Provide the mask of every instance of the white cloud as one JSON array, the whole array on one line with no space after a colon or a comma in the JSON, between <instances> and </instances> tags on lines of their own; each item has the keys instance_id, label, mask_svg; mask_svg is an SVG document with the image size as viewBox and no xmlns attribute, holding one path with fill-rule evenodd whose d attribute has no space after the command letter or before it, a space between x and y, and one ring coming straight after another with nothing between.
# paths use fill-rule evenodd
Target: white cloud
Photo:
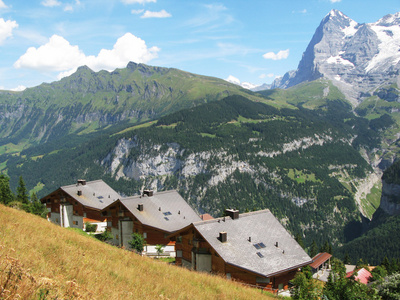
<instances>
[{"instance_id":1,"label":"white cloud","mask_svg":"<svg viewBox=\"0 0 400 300\"><path fill-rule=\"evenodd\" d=\"M111 71L117 68L125 67L129 61L133 61L137 63L145 63L156 57L160 49L157 47L148 48L145 41L129 33L127 33L118 39L111 50L106 49L102 49L97 56L87 56L76 46L71 45L67 40L62 37L54 34L47 43L38 48L30 47L14 64L14 68L27 68L37 70L43 72L61 72L58 77L60 78L72 74L79 66L86 65L94 71L105 70Z\"/></svg>"},{"instance_id":2,"label":"white cloud","mask_svg":"<svg viewBox=\"0 0 400 300\"><path fill-rule=\"evenodd\" d=\"M155 3L158 1L156 0L122 0L123 3L128 4L137 4L135 3L140 4L151 3Z\"/></svg>"},{"instance_id":3,"label":"white cloud","mask_svg":"<svg viewBox=\"0 0 400 300\"><path fill-rule=\"evenodd\" d=\"M72 12L73 10L73 6L69 4L68 4L64 7L64 11L68 12Z\"/></svg>"},{"instance_id":4,"label":"white cloud","mask_svg":"<svg viewBox=\"0 0 400 300\"><path fill-rule=\"evenodd\" d=\"M62 3L56 0L45 0L41 2L42 5L47 7L51 7L60 6L61 4Z\"/></svg>"},{"instance_id":5,"label":"white cloud","mask_svg":"<svg viewBox=\"0 0 400 300\"><path fill-rule=\"evenodd\" d=\"M0 1L0 9L4 9L8 8L6 4L5 6L5 3L1 0Z\"/></svg>"},{"instance_id":6,"label":"white cloud","mask_svg":"<svg viewBox=\"0 0 400 300\"><path fill-rule=\"evenodd\" d=\"M289 55L289 49L285 50L281 50L277 53L271 52L266 53L262 56L266 59L279 60L286 59Z\"/></svg>"},{"instance_id":7,"label":"white cloud","mask_svg":"<svg viewBox=\"0 0 400 300\"><path fill-rule=\"evenodd\" d=\"M231 75L229 75L227 79L224 79L227 81L234 84L240 85L240 80L237 78Z\"/></svg>"},{"instance_id":8,"label":"white cloud","mask_svg":"<svg viewBox=\"0 0 400 300\"><path fill-rule=\"evenodd\" d=\"M3 18L0 18L0 44L2 44L7 38L12 36L12 31L13 29L18 27L18 25L16 21L7 20L6 22Z\"/></svg>"},{"instance_id":9,"label":"white cloud","mask_svg":"<svg viewBox=\"0 0 400 300\"><path fill-rule=\"evenodd\" d=\"M334 3L341 2L341 0L330 0L331 3Z\"/></svg>"},{"instance_id":10,"label":"white cloud","mask_svg":"<svg viewBox=\"0 0 400 300\"><path fill-rule=\"evenodd\" d=\"M20 85L15 88L11 89L11 91L22 91L26 89L26 87L22 85Z\"/></svg>"},{"instance_id":11,"label":"white cloud","mask_svg":"<svg viewBox=\"0 0 400 300\"><path fill-rule=\"evenodd\" d=\"M138 10L131 10L131 13L134 14L140 14L144 12L144 9L140 9Z\"/></svg>"},{"instance_id":12,"label":"white cloud","mask_svg":"<svg viewBox=\"0 0 400 300\"><path fill-rule=\"evenodd\" d=\"M160 12L155 12L146 10L144 14L140 17L143 18L166 18L171 17L171 14L164 10L158 11Z\"/></svg>"}]
</instances>

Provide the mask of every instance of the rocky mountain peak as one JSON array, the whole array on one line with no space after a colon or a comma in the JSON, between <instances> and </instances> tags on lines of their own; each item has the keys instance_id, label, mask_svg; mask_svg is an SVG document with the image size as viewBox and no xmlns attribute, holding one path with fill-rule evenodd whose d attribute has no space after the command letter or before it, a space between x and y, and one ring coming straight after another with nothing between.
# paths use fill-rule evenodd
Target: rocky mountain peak
<instances>
[{"instance_id":1,"label":"rocky mountain peak","mask_svg":"<svg viewBox=\"0 0 400 300\"><path fill-rule=\"evenodd\" d=\"M271 88L287 88L303 82L311 81L324 77L332 81L355 106L362 101L364 96L372 92L381 85L390 83L396 80L400 70L400 13L385 16L375 23L359 24L338 10L331 10L323 19L314 34L298 66L297 70L289 72L274 82Z\"/></svg>"}]
</instances>

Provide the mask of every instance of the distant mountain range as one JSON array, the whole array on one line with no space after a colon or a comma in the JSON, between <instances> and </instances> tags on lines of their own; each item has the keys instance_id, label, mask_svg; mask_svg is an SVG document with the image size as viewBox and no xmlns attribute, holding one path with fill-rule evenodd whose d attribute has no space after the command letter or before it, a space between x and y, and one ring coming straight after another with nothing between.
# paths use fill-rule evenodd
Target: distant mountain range
<instances>
[{"instance_id":1,"label":"distant mountain range","mask_svg":"<svg viewBox=\"0 0 400 300\"><path fill-rule=\"evenodd\" d=\"M360 24L348 17L338 10L332 10L321 22L303 55L297 70L287 72L284 76L274 81L271 88L287 88L303 82L308 82L323 77L328 79L342 91L354 106L373 94L378 87L400 82L399 72L400 66L400 12L392 15L387 15L374 23Z\"/></svg>"}]
</instances>

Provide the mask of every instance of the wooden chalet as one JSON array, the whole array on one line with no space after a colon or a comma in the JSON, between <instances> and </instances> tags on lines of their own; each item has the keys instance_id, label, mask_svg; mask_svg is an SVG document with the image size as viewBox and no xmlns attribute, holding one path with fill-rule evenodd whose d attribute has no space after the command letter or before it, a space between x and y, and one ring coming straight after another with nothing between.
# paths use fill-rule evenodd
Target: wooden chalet
<instances>
[{"instance_id":1,"label":"wooden chalet","mask_svg":"<svg viewBox=\"0 0 400 300\"><path fill-rule=\"evenodd\" d=\"M108 218L108 225L107 229L112 233L113 237L112 243L116 245L123 246L129 248L129 242L132 238L132 233L138 233L142 235L146 241L147 245L155 245L159 244L166 245L170 242L169 235L185 227L194 222L202 221L196 213L179 194L176 190L155 193L146 189L141 195L120 199L106 207L103 211L103 216Z\"/></svg>"},{"instance_id":2,"label":"wooden chalet","mask_svg":"<svg viewBox=\"0 0 400 300\"><path fill-rule=\"evenodd\" d=\"M193 223L170 236L176 241L176 264L194 270L222 274L228 278L252 285L261 287L267 290L275 291L288 288L289 280L293 279L298 269L309 264L313 261L302 248L292 237L273 215L269 210L265 210L241 214L236 210L226 210L227 216L215 219Z\"/></svg>"},{"instance_id":3,"label":"wooden chalet","mask_svg":"<svg viewBox=\"0 0 400 300\"><path fill-rule=\"evenodd\" d=\"M78 180L76 184L61 187L41 199L41 202L45 204L48 210L48 220L63 227L73 227L83 229L85 222L94 223L98 225L98 231L104 231L107 225L106 219L101 212L105 207L119 199L120 195L103 181L99 180L87 182L84 180Z\"/></svg>"}]
</instances>

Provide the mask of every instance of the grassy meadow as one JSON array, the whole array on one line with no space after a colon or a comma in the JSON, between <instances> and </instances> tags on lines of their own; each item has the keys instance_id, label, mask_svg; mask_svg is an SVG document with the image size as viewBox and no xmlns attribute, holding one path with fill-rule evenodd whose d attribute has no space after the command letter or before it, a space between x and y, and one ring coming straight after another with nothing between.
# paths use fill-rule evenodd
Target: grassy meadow
<instances>
[{"instance_id":1,"label":"grassy meadow","mask_svg":"<svg viewBox=\"0 0 400 300\"><path fill-rule=\"evenodd\" d=\"M259 299L275 299L271 295L256 289L249 288L235 282L229 281L219 276L194 272L146 257L142 257L133 253L101 242L91 237L82 235L74 231L59 227L39 217L14 209L0 205L0 299Z\"/></svg>"}]
</instances>

